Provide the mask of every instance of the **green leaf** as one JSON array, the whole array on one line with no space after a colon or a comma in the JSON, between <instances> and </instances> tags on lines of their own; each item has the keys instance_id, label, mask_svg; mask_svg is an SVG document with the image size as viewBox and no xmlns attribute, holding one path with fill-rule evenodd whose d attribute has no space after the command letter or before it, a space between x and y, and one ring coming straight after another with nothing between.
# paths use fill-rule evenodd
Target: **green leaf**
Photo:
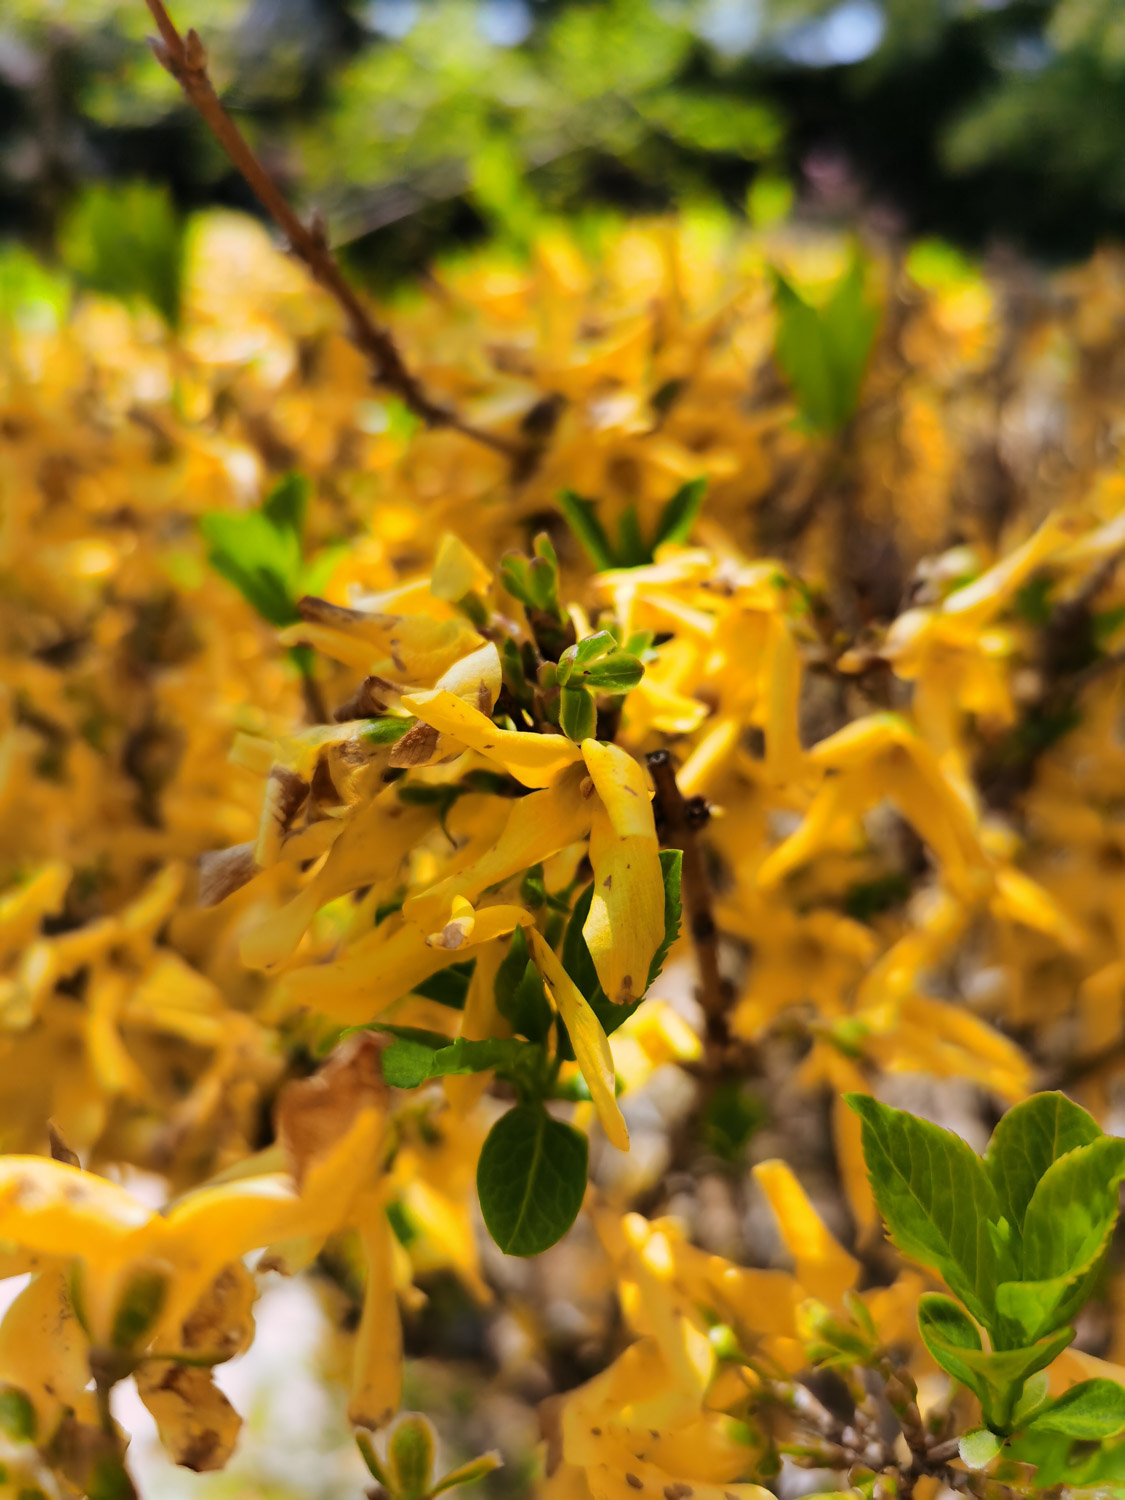
<instances>
[{"instance_id":1,"label":"green leaf","mask_svg":"<svg viewBox=\"0 0 1125 1500\"><path fill-rule=\"evenodd\" d=\"M984 1351L978 1328L957 1303L941 1294L927 1293L920 1298L918 1316L919 1332L928 1350L940 1366L978 1397L987 1426L1002 1432L1010 1430L1013 1412L1029 1377L1044 1369L1073 1338L1073 1329L1064 1329L1028 1348L998 1351Z\"/></svg>"},{"instance_id":2,"label":"green leaf","mask_svg":"<svg viewBox=\"0 0 1125 1500\"><path fill-rule=\"evenodd\" d=\"M361 738L370 743L384 745L396 743L418 721L412 717L388 716L375 717L366 721L361 730ZM399 792L400 797L408 788L404 787Z\"/></svg>"},{"instance_id":3,"label":"green leaf","mask_svg":"<svg viewBox=\"0 0 1125 1500\"><path fill-rule=\"evenodd\" d=\"M1053 1327L1069 1322L1088 1296L1103 1259L1118 1216L1118 1183L1125 1174L1125 1140L1105 1136L1073 1149L1053 1161L1037 1184L1027 1206L1023 1227L1021 1274L1004 1278L996 1291L998 1311L1019 1330L1019 1337L1027 1342Z\"/></svg>"},{"instance_id":4,"label":"green leaf","mask_svg":"<svg viewBox=\"0 0 1125 1500\"><path fill-rule=\"evenodd\" d=\"M652 545L652 552L665 543L685 544L703 504L708 482L706 477L700 476L688 481L680 487L666 504L659 518Z\"/></svg>"},{"instance_id":5,"label":"green leaf","mask_svg":"<svg viewBox=\"0 0 1125 1500\"><path fill-rule=\"evenodd\" d=\"M561 689L559 703L559 726L575 744L595 735L597 719L596 701L592 692L586 688L567 685Z\"/></svg>"},{"instance_id":6,"label":"green leaf","mask_svg":"<svg viewBox=\"0 0 1125 1500\"><path fill-rule=\"evenodd\" d=\"M1012 1412L1012 1425L1015 1430L1020 1430L1047 1399L1049 1391L1049 1377L1046 1370L1040 1370L1026 1380L1021 1394Z\"/></svg>"},{"instance_id":7,"label":"green leaf","mask_svg":"<svg viewBox=\"0 0 1125 1500\"><path fill-rule=\"evenodd\" d=\"M299 540L303 531L311 487L307 478L298 472L290 472L279 480L262 503L261 513L279 535L289 534Z\"/></svg>"},{"instance_id":8,"label":"green leaf","mask_svg":"<svg viewBox=\"0 0 1125 1500\"><path fill-rule=\"evenodd\" d=\"M498 1452L492 1451L469 1461L447 1472L431 1489L430 1494L432 1498L450 1489L475 1483L503 1465L503 1460Z\"/></svg>"},{"instance_id":9,"label":"green leaf","mask_svg":"<svg viewBox=\"0 0 1125 1500\"><path fill-rule=\"evenodd\" d=\"M300 621L296 602L302 590L302 550L301 534L309 491L307 479L292 473L279 481L258 510L249 512L207 512L201 519L201 530L208 547L210 565L236 587L263 618L278 628Z\"/></svg>"},{"instance_id":10,"label":"green leaf","mask_svg":"<svg viewBox=\"0 0 1125 1500\"><path fill-rule=\"evenodd\" d=\"M642 566L652 562L652 555L641 534L639 519L636 504L631 504L622 514L619 527L619 536L617 555L619 566L626 567Z\"/></svg>"},{"instance_id":11,"label":"green leaf","mask_svg":"<svg viewBox=\"0 0 1125 1500\"><path fill-rule=\"evenodd\" d=\"M382 1055L383 1074L387 1083L398 1088L415 1088L430 1079L445 1076L471 1074L498 1069L517 1071L532 1061L528 1053L538 1054L540 1049L518 1039L495 1039L473 1040L462 1038L436 1049L416 1040L400 1037Z\"/></svg>"},{"instance_id":12,"label":"green leaf","mask_svg":"<svg viewBox=\"0 0 1125 1500\"><path fill-rule=\"evenodd\" d=\"M682 855L681 850L661 850L659 854L664 890L664 934L652 960L646 982L646 992L660 975L669 951L679 935L682 915L681 889Z\"/></svg>"},{"instance_id":13,"label":"green leaf","mask_svg":"<svg viewBox=\"0 0 1125 1500\"><path fill-rule=\"evenodd\" d=\"M288 574L288 559L284 556L276 533L257 511L245 515L211 512L201 518L200 527L208 548L208 560L218 573L233 584L263 619L278 628L298 622L300 618Z\"/></svg>"},{"instance_id":14,"label":"green leaf","mask_svg":"<svg viewBox=\"0 0 1125 1500\"><path fill-rule=\"evenodd\" d=\"M1101 1488L1105 1494L1121 1497L1121 1486L1125 1484L1125 1440L1111 1440L1094 1445L1078 1443L1065 1435L1045 1430L1027 1431L1010 1442L1006 1456L1035 1467L1034 1488L1039 1493L1064 1484L1073 1490Z\"/></svg>"},{"instance_id":15,"label":"green leaf","mask_svg":"<svg viewBox=\"0 0 1125 1500\"><path fill-rule=\"evenodd\" d=\"M429 1488L433 1470L435 1444L433 1430L425 1417L416 1414L400 1418L393 1430L388 1443L387 1458L394 1486L392 1492L401 1500L421 1500Z\"/></svg>"},{"instance_id":16,"label":"green leaf","mask_svg":"<svg viewBox=\"0 0 1125 1500\"><path fill-rule=\"evenodd\" d=\"M1125 1387L1107 1379L1090 1379L1074 1386L1035 1415L1027 1430L1058 1432L1077 1439L1098 1440L1117 1435L1125 1429Z\"/></svg>"},{"instance_id":17,"label":"green leaf","mask_svg":"<svg viewBox=\"0 0 1125 1500\"><path fill-rule=\"evenodd\" d=\"M558 498L558 506L570 530L587 552L597 571L608 571L616 566L613 550L604 529L597 517L594 502L579 496L572 491L564 491Z\"/></svg>"},{"instance_id":18,"label":"green leaf","mask_svg":"<svg viewBox=\"0 0 1125 1500\"><path fill-rule=\"evenodd\" d=\"M728 1079L715 1087L700 1116L699 1133L704 1146L721 1159L733 1165L741 1163L746 1148L751 1138L765 1123L767 1117L765 1107L760 1096L739 1079Z\"/></svg>"},{"instance_id":19,"label":"green leaf","mask_svg":"<svg viewBox=\"0 0 1125 1500\"><path fill-rule=\"evenodd\" d=\"M857 255L822 308L810 305L779 272L774 274L777 321L775 352L778 363L792 385L805 423L819 431L831 434L840 430L854 413L878 320L877 311L865 302L863 261Z\"/></svg>"},{"instance_id":20,"label":"green leaf","mask_svg":"<svg viewBox=\"0 0 1125 1500\"><path fill-rule=\"evenodd\" d=\"M63 263L84 284L100 292L129 301L140 296L156 309L172 329L179 323L185 257L184 224L164 186L137 182L122 184L95 184L85 189L65 217L58 239Z\"/></svg>"},{"instance_id":21,"label":"green leaf","mask_svg":"<svg viewBox=\"0 0 1125 1500\"><path fill-rule=\"evenodd\" d=\"M541 1253L559 1240L573 1224L581 1205L587 1184L588 1144L584 1134L550 1116L541 1105L521 1105L509 1111L492 1127L482 1149L477 1172L478 1194L485 1223L495 1243L507 1254L529 1256Z\"/></svg>"},{"instance_id":22,"label":"green leaf","mask_svg":"<svg viewBox=\"0 0 1125 1500\"><path fill-rule=\"evenodd\" d=\"M65 319L70 304L72 289L69 278L41 265L32 254L21 246L9 241L0 246L0 327L7 325L29 331L55 332Z\"/></svg>"},{"instance_id":23,"label":"green leaf","mask_svg":"<svg viewBox=\"0 0 1125 1500\"><path fill-rule=\"evenodd\" d=\"M635 656L621 650L616 639L609 631L602 629L563 651L556 668L556 680L559 686L575 688L586 686L603 693L624 693L636 686L644 675L644 664Z\"/></svg>"},{"instance_id":24,"label":"green leaf","mask_svg":"<svg viewBox=\"0 0 1125 1500\"><path fill-rule=\"evenodd\" d=\"M867 1094L847 1094L846 1102L861 1119L863 1151L876 1200L895 1245L905 1254L939 1271L949 1286L981 1322L988 1323L998 1276L997 1250L987 1225L1000 1217L999 1202L981 1160L961 1138L937 1126L882 1104Z\"/></svg>"},{"instance_id":25,"label":"green leaf","mask_svg":"<svg viewBox=\"0 0 1125 1500\"><path fill-rule=\"evenodd\" d=\"M423 1043L407 1039L399 1039L386 1049L381 1060L384 1080L393 1087L408 1089L417 1087L431 1076L430 1070L437 1052Z\"/></svg>"},{"instance_id":26,"label":"green leaf","mask_svg":"<svg viewBox=\"0 0 1125 1500\"><path fill-rule=\"evenodd\" d=\"M37 1417L33 1404L23 1391L13 1386L0 1387L0 1432L13 1442L30 1442L35 1439L37 1431Z\"/></svg>"},{"instance_id":27,"label":"green leaf","mask_svg":"<svg viewBox=\"0 0 1125 1500\"><path fill-rule=\"evenodd\" d=\"M562 686L569 682L575 672L582 673L595 662L618 649L618 642L608 630L602 630L585 637L566 649L560 657L557 666L557 683Z\"/></svg>"},{"instance_id":28,"label":"green leaf","mask_svg":"<svg viewBox=\"0 0 1125 1500\"><path fill-rule=\"evenodd\" d=\"M553 1014L540 974L531 958L522 928L517 927L513 936L509 952L497 970L494 992L497 1008L516 1032L535 1042L541 1042L547 1037Z\"/></svg>"},{"instance_id":29,"label":"green leaf","mask_svg":"<svg viewBox=\"0 0 1125 1500\"><path fill-rule=\"evenodd\" d=\"M121 1295L115 1311L111 1334L113 1348L125 1350L130 1349L148 1334L164 1305L168 1289L168 1278L159 1271L139 1271L131 1277Z\"/></svg>"},{"instance_id":30,"label":"green leaf","mask_svg":"<svg viewBox=\"0 0 1125 1500\"><path fill-rule=\"evenodd\" d=\"M1118 1184L1125 1173L1125 1140L1105 1135L1089 1143L1072 1149L1053 1162L1040 1179L1027 1206L1023 1229L1023 1278L1031 1281L1084 1271L1100 1253L1116 1221L1118 1209Z\"/></svg>"},{"instance_id":31,"label":"green leaf","mask_svg":"<svg viewBox=\"0 0 1125 1500\"><path fill-rule=\"evenodd\" d=\"M1022 1231L1028 1205L1039 1181L1054 1162L1074 1148L1089 1144L1103 1134L1091 1116L1059 1091L1039 1093L1008 1111L998 1123L983 1159L1004 1213L1017 1230Z\"/></svg>"},{"instance_id":32,"label":"green leaf","mask_svg":"<svg viewBox=\"0 0 1125 1500\"><path fill-rule=\"evenodd\" d=\"M985 1469L997 1455L1002 1447L1001 1439L987 1428L978 1428L967 1433L960 1439L959 1453L962 1460L970 1469Z\"/></svg>"},{"instance_id":33,"label":"green leaf","mask_svg":"<svg viewBox=\"0 0 1125 1500\"><path fill-rule=\"evenodd\" d=\"M596 692L607 694L624 694L636 687L643 678L645 670L643 663L636 658L628 655L622 651L616 651L590 666L582 676L589 687Z\"/></svg>"}]
</instances>

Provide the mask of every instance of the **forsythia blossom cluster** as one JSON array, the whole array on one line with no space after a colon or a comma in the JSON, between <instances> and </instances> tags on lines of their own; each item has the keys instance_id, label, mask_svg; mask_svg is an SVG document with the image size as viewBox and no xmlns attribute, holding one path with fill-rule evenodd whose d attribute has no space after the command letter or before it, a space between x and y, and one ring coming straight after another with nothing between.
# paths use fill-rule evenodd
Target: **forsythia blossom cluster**
<instances>
[{"instance_id":1,"label":"forsythia blossom cluster","mask_svg":"<svg viewBox=\"0 0 1125 1500\"><path fill-rule=\"evenodd\" d=\"M404 1337L434 1276L451 1273L480 1307L506 1286L496 1251L531 1257L572 1234L597 1286L597 1371L544 1402L541 1486L555 1500L754 1500L805 1467L823 1492L936 1494L942 1484L1121 1484L1111 1418L1049 1419L1043 1401L1115 1372L1123 1334L1112 1280L1097 1357L1026 1314L1023 1334L1045 1359L1015 1367L1017 1287L1079 1282L1093 1296L1117 1208L1056 1268L1034 1246L1026 1198L984 1205L1009 1278L977 1306L959 1288L964 1252L896 1219L871 1112L909 1074L933 1114L945 1106L930 1079L962 1080L966 1129L1054 1084L1071 1089L1108 1129L1125 1019L1120 649L1125 628L1125 502L1104 332L1125 314L1117 263L1106 255L1043 294L1039 317L1007 329L996 287L930 246L898 266L852 261L838 244L748 241L710 219L613 230L593 257L560 232L543 237L526 266L487 256L441 273L441 296L401 309L396 329L427 381L489 429L528 441L523 467L453 430L425 431L373 388L328 305L250 223L218 216L195 227L183 328L93 297L0 301L0 1272L29 1278L0 1323L1 1492L127 1496L132 1484L109 1393L131 1378L175 1461L201 1471L225 1465L241 1422L211 1371L250 1345L257 1288L268 1274L337 1269L354 1311L346 1407L378 1484L404 1500L484 1477L492 1457L437 1475L427 1425L401 1420ZM863 294L873 330L848 421L832 426L813 401L816 320L833 285ZM943 1280L976 1319L948 1347L1010 1362L1011 1399L917 1323ZM725 1239L707 1228L695 1175L732 1209ZM821 1100L828 1123L815 1146L785 1130ZM1096 1125L1076 1111L1073 1147L1111 1161ZM672 1066L692 1101L669 1115L658 1084ZM1106 1442L1083 1471L1059 1442ZM133 1189L138 1171L164 1184L159 1206Z\"/></svg>"}]
</instances>

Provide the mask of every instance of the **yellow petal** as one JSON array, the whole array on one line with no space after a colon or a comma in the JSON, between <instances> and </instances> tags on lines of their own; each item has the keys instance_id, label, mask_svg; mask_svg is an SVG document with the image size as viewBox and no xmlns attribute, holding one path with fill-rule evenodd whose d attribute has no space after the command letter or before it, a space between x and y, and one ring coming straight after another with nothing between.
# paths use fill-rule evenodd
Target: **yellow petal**
<instances>
[{"instance_id":1,"label":"yellow petal","mask_svg":"<svg viewBox=\"0 0 1125 1500\"><path fill-rule=\"evenodd\" d=\"M354 1425L372 1428L382 1427L392 1418L400 1405L402 1380L402 1331L394 1284L392 1231L380 1196L372 1194L367 1198L358 1231L368 1271L363 1306L356 1342L348 1419Z\"/></svg>"},{"instance_id":2,"label":"yellow petal","mask_svg":"<svg viewBox=\"0 0 1125 1500\"><path fill-rule=\"evenodd\" d=\"M430 588L435 597L455 604L470 593L483 593L488 589L493 575L477 555L459 538L451 532L445 532L438 542L431 575Z\"/></svg>"},{"instance_id":3,"label":"yellow petal","mask_svg":"<svg viewBox=\"0 0 1125 1500\"><path fill-rule=\"evenodd\" d=\"M839 1306L845 1292L855 1285L859 1270L858 1264L837 1242L824 1225L789 1167L782 1161L774 1160L757 1164L752 1170L775 1214L782 1237L796 1264L796 1277L808 1293L834 1306Z\"/></svg>"},{"instance_id":4,"label":"yellow petal","mask_svg":"<svg viewBox=\"0 0 1125 1500\"><path fill-rule=\"evenodd\" d=\"M429 947L424 932L408 921L394 925L391 917L367 937L351 945L345 956L326 964L309 965L289 971L278 984L271 998L271 1014L283 1014L301 1005L342 1025L356 1025L372 1019L403 995L457 958L455 952Z\"/></svg>"},{"instance_id":5,"label":"yellow petal","mask_svg":"<svg viewBox=\"0 0 1125 1500\"><path fill-rule=\"evenodd\" d=\"M611 1001L625 1005L639 1000L647 988L650 967L664 934L664 887L655 834L619 837L605 809L596 808L591 825L589 850L593 871L593 893L583 933L604 991Z\"/></svg>"},{"instance_id":6,"label":"yellow petal","mask_svg":"<svg viewBox=\"0 0 1125 1500\"><path fill-rule=\"evenodd\" d=\"M524 785L531 787L548 787L558 773L580 758L578 748L562 736L519 732L500 729L486 715L446 690L437 689L403 696L403 705L408 711L443 734L499 764Z\"/></svg>"},{"instance_id":7,"label":"yellow petal","mask_svg":"<svg viewBox=\"0 0 1125 1500\"><path fill-rule=\"evenodd\" d=\"M298 896L246 933L239 948L243 963L256 970L272 968L291 956L321 906L362 886L380 885L396 878L401 862L437 821L433 806L410 805L399 798L396 786L389 786L348 818L320 868Z\"/></svg>"},{"instance_id":8,"label":"yellow petal","mask_svg":"<svg viewBox=\"0 0 1125 1500\"><path fill-rule=\"evenodd\" d=\"M224 1468L233 1452L243 1421L223 1392L216 1387L211 1369L158 1360L144 1360L134 1374L138 1395L154 1419L162 1445L174 1463L197 1472L212 1472Z\"/></svg>"},{"instance_id":9,"label":"yellow petal","mask_svg":"<svg viewBox=\"0 0 1125 1500\"><path fill-rule=\"evenodd\" d=\"M79 1406L89 1380L89 1342L74 1315L66 1285L66 1276L61 1270L51 1269L34 1276L9 1306L0 1325L0 1383L19 1387L31 1402L37 1418L37 1442L49 1442L67 1406Z\"/></svg>"},{"instance_id":10,"label":"yellow petal","mask_svg":"<svg viewBox=\"0 0 1125 1500\"><path fill-rule=\"evenodd\" d=\"M513 800L502 832L477 861L429 889L406 899L402 915L429 933L445 919L456 897L461 896L473 901L481 892L545 860L585 836L596 808L594 798L581 795L582 767L567 768L547 788Z\"/></svg>"},{"instance_id":11,"label":"yellow petal","mask_svg":"<svg viewBox=\"0 0 1125 1500\"><path fill-rule=\"evenodd\" d=\"M765 731L765 767L770 780L777 786L795 778L800 772L803 754L798 731L798 707L802 682L801 661L791 629L783 616L773 613L769 618L763 674L765 679L766 714Z\"/></svg>"},{"instance_id":12,"label":"yellow petal","mask_svg":"<svg viewBox=\"0 0 1125 1500\"><path fill-rule=\"evenodd\" d=\"M593 1010L564 969L556 955L535 927L527 929L531 951L569 1034L578 1066L588 1087L602 1127L611 1143L624 1152L630 1148L628 1131L616 1100L614 1067L608 1039Z\"/></svg>"},{"instance_id":13,"label":"yellow petal","mask_svg":"<svg viewBox=\"0 0 1125 1500\"><path fill-rule=\"evenodd\" d=\"M479 648L457 661L439 679L434 688L451 692L485 714L491 714L502 684L502 671L498 649L493 642L486 642Z\"/></svg>"},{"instance_id":14,"label":"yellow petal","mask_svg":"<svg viewBox=\"0 0 1125 1500\"><path fill-rule=\"evenodd\" d=\"M582 742L581 755L615 832L621 838L648 838L656 845L655 823L651 803L651 795L645 771L633 757L618 746L589 739Z\"/></svg>"}]
</instances>

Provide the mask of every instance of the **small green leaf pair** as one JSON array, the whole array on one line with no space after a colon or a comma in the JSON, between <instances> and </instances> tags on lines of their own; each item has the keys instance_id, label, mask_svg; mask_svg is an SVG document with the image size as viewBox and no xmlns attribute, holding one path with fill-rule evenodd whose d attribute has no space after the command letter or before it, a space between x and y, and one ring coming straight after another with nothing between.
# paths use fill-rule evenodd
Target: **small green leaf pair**
<instances>
[{"instance_id":1,"label":"small green leaf pair","mask_svg":"<svg viewBox=\"0 0 1125 1500\"><path fill-rule=\"evenodd\" d=\"M558 505L572 533L582 546L599 572L646 565L652 562L657 549L666 543L682 544L686 542L701 508L707 487L707 478L697 477L683 484L663 507L653 535L646 541L642 536L635 505L626 510L621 519L617 544L612 543L598 515L596 503L571 491L562 492L558 500Z\"/></svg>"},{"instance_id":2,"label":"small green leaf pair","mask_svg":"<svg viewBox=\"0 0 1125 1500\"><path fill-rule=\"evenodd\" d=\"M435 1481L433 1474L435 1450L433 1428L424 1416L412 1414L401 1417L390 1434L385 1460L380 1460L367 1433L357 1433L356 1441L367 1468L389 1500L428 1500L456 1487L477 1482L502 1464L497 1453L485 1454L451 1470Z\"/></svg>"},{"instance_id":3,"label":"small green leaf pair","mask_svg":"<svg viewBox=\"0 0 1125 1500\"><path fill-rule=\"evenodd\" d=\"M622 648L611 631L600 630L568 648L560 656L556 670L556 680L560 686L584 685L609 694L628 692L639 683L644 674L644 667L638 656L651 639L646 632L630 638Z\"/></svg>"},{"instance_id":4,"label":"small green leaf pair","mask_svg":"<svg viewBox=\"0 0 1125 1500\"><path fill-rule=\"evenodd\" d=\"M1091 1292L1118 1217L1118 1184L1125 1175L1125 1140L1103 1135L1093 1118L1061 1093L1043 1093L1013 1108L1001 1120L982 1159L957 1135L863 1095L848 1095L847 1102L861 1118L864 1154L878 1205L898 1249L938 1271L960 1302L931 1293L920 1300L918 1327L936 1362L977 1395L988 1430L1005 1436L1031 1421L1027 1400L1032 1381L1075 1337L1071 1322ZM1104 1391L1085 1392L1091 1381L1075 1389L1076 1410L1087 1400L1105 1405ZM1047 1423L1056 1404L1036 1411L1035 1421ZM990 1348L984 1349L981 1326L988 1332Z\"/></svg>"},{"instance_id":5,"label":"small green leaf pair","mask_svg":"<svg viewBox=\"0 0 1125 1500\"><path fill-rule=\"evenodd\" d=\"M549 537L541 532L533 542L533 555L530 559L517 552L510 552L504 555L500 564L500 576L506 590L528 608L549 617L559 625L563 625L566 618L559 601L559 577L557 557Z\"/></svg>"},{"instance_id":6,"label":"small green leaf pair","mask_svg":"<svg viewBox=\"0 0 1125 1500\"><path fill-rule=\"evenodd\" d=\"M546 663L540 673L541 681L554 683L559 689L558 722L564 733L576 743L596 736L597 716L596 695L623 695L636 686L644 675L644 664L630 648L635 645L640 651L647 649L649 638L646 634L631 638L623 649L610 631L601 630L564 650L556 664Z\"/></svg>"}]
</instances>

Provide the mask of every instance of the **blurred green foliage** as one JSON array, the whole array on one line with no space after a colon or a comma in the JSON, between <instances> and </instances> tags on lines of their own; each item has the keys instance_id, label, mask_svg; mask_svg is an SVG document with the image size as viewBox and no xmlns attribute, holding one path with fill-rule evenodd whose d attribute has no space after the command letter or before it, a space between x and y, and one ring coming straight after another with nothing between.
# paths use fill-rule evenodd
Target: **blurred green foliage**
<instances>
[{"instance_id":1,"label":"blurred green foliage","mask_svg":"<svg viewBox=\"0 0 1125 1500\"><path fill-rule=\"evenodd\" d=\"M184 223L163 187L139 182L120 184L96 183L81 191L69 206L60 225L59 243L60 259L82 285L125 300L143 299L159 312L169 326L175 328L179 319L185 248Z\"/></svg>"},{"instance_id":2,"label":"blurred green foliage","mask_svg":"<svg viewBox=\"0 0 1125 1500\"><path fill-rule=\"evenodd\" d=\"M541 216L608 204L628 211L716 197L764 224L784 214L791 181L804 208L834 217L891 206L910 229L977 244L999 233L1052 251L1080 252L1106 231L1125 230L1125 14L1118 0L596 0L174 0L180 27L195 26L209 43L215 78L247 131L288 186L324 210L335 239L385 273L413 266L438 243L497 232L519 247ZM0 232L52 245L82 187L105 179L167 181L181 210L214 201L249 205L248 194L143 44L151 25L143 0L8 0L0 20ZM169 317L171 278L147 259L145 295Z\"/></svg>"}]
</instances>

